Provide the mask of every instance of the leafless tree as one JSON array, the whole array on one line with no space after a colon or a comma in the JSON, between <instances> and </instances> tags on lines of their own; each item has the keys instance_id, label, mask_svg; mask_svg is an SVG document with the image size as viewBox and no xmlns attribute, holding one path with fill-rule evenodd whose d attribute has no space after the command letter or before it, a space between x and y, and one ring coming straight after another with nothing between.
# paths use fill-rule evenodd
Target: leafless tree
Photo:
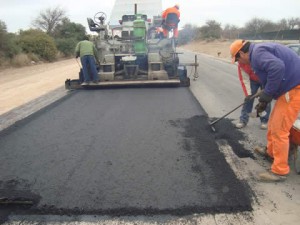
<instances>
[{"instance_id":1,"label":"leafless tree","mask_svg":"<svg viewBox=\"0 0 300 225\"><path fill-rule=\"evenodd\" d=\"M222 36L224 37L222 38L233 39L238 39L239 37L239 33L240 31L238 27L234 25L226 24L223 30Z\"/></svg>"},{"instance_id":2,"label":"leafless tree","mask_svg":"<svg viewBox=\"0 0 300 225\"><path fill-rule=\"evenodd\" d=\"M278 25L281 31L282 30L288 30L289 28L288 22L287 19L281 19L278 23Z\"/></svg>"},{"instance_id":3,"label":"leafless tree","mask_svg":"<svg viewBox=\"0 0 300 225\"><path fill-rule=\"evenodd\" d=\"M252 19L248 22L245 24L245 29L250 33L258 33L262 25L262 23L261 19L255 18Z\"/></svg>"},{"instance_id":4,"label":"leafless tree","mask_svg":"<svg viewBox=\"0 0 300 225\"><path fill-rule=\"evenodd\" d=\"M269 20L261 19L257 18L253 18L253 19L246 23L245 28L249 33L255 33L268 32L277 30L279 28L276 25L276 24Z\"/></svg>"},{"instance_id":5,"label":"leafless tree","mask_svg":"<svg viewBox=\"0 0 300 225\"><path fill-rule=\"evenodd\" d=\"M287 22L290 30L297 28L296 27L300 28L300 18L293 18L293 17L289 19L288 18Z\"/></svg>"},{"instance_id":6,"label":"leafless tree","mask_svg":"<svg viewBox=\"0 0 300 225\"><path fill-rule=\"evenodd\" d=\"M66 17L66 11L58 6L54 8L48 8L45 10L40 12L40 13L37 18L33 20L32 25L36 28L40 29L44 31L48 34L52 36L53 34L53 32L56 26L62 22Z\"/></svg>"}]
</instances>

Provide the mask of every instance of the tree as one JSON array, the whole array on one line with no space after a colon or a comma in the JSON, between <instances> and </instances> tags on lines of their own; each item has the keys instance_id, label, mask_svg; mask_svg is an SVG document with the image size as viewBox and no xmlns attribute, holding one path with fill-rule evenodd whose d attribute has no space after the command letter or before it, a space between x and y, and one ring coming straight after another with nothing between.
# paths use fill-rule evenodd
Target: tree
<instances>
[{"instance_id":1,"label":"tree","mask_svg":"<svg viewBox=\"0 0 300 225\"><path fill-rule=\"evenodd\" d=\"M226 24L224 28L222 33L223 37L223 38L234 39L238 39L239 37L240 30L237 26L228 24Z\"/></svg>"},{"instance_id":2,"label":"tree","mask_svg":"<svg viewBox=\"0 0 300 225\"><path fill-rule=\"evenodd\" d=\"M221 37L222 27L221 29L221 24L217 22L214 20L208 20L204 26L200 27L201 37L202 38L215 38L217 39Z\"/></svg>"},{"instance_id":3,"label":"tree","mask_svg":"<svg viewBox=\"0 0 300 225\"><path fill-rule=\"evenodd\" d=\"M245 25L245 28L248 33L254 33L254 34L258 33L263 32L263 26L265 25L265 21L262 19L256 18L251 19L249 22L248 21Z\"/></svg>"},{"instance_id":4,"label":"tree","mask_svg":"<svg viewBox=\"0 0 300 225\"><path fill-rule=\"evenodd\" d=\"M73 38L76 40L83 40L86 35L86 30L84 26L80 24L72 22L67 18L64 18L61 22L61 23L56 26L53 33L54 38Z\"/></svg>"},{"instance_id":5,"label":"tree","mask_svg":"<svg viewBox=\"0 0 300 225\"><path fill-rule=\"evenodd\" d=\"M300 18L292 18L294 17L291 18L287 20L290 31L291 30L295 29L296 27L300 28Z\"/></svg>"},{"instance_id":6,"label":"tree","mask_svg":"<svg viewBox=\"0 0 300 225\"><path fill-rule=\"evenodd\" d=\"M287 19L281 19L278 23L278 25L281 31L282 30L288 30L289 28L288 22Z\"/></svg>"},{"instance_id":7,"label":"tree","mask_svg":"<svg viewBox=\"0 0 300 225\"><path fill-rule=\"evenodd\" d=\"M70 55L74 54L74 50L78 41L83 40L86 34L86 30L84 26L83 25L71 22L68 18L62 19L62 23L57 25L54 31L54 36L57 48L61 52L66 56L70 56Z\"/></svg>"},{"instance_id":8,"label":"tree","mask_svg":"<svg viewBox=\"0 0 300 225\"><path fill-rule=\"evenodd\" d=\"M254 18L249 21L249 22L246 23L245 28L245 34L251 34L252 38L258 38L256 37L263 38L262 33L273 32L280 31L280 26L277 24L269 20L256 18Z\"/></svg>"},{"instance_id":9,"label":"tree","mask_svg":"<svg viewBox=\"0 0 300 225\"><path fill-rule=\"evenodd\" d=\"M269 20L264 20L263 27L262 25L261 31L263 32L267 32L278 31L279 29L276 23L273 22Z\"/></svg>"},{"instance_id":10,"label":"tree","mask_svg":"<svg viewBox=\"0 0 300 225\"><path fill-rule=\"evenodd\" d=\"M0 57L7 58L12 58L12 57L20 52L20 48L19 47L16 43L16 35L11 33L8 33L7 30L6 24L2 21L0 19Z\"/></svg>"},{"instance_id":11,"label":"tree","mask_svg":"<svg viewBox=\"0 0 300 225\"><path fill-rule=\"evenodd\" d=\"M179 31L178 42L179 45L183 45L188 43L189 42L194 40L197 39L198 30L199 29L191 24L185 24L182 30Z\"/></svg>"},{"instance_id":12,"label":"tree","mask_svg":"<svg viewBox=\"0 0 300 225\"><path fill-rule=\"evenodd\" d=\"M19 36L19 44L21 47L23 52L28 54L32 53L39 56L43 59L49 61L53 61L55 58L57 53L57 49L53 38L48 35L44 32L40 30L30 29L31 30L21 31Z\"/></svg>"},{"instance_id":13,"label":"tree","mask_svg":"<svg viewBox=\"0 0 300 225\"><path fill-rule=\"evenodd\" d=\"M51 36L53 36L53 33L57 25L59 25L66 17L66 11L58 6L54 8L49 8L41 12L40 13L38 17L34 20L33 20L32 24L35 28L40 29L44 31Z\"/></svg>"},{"instance_id":14,"label":"tree","mask_svg":"<svg viewBox=\"0 0 300 225\"><path fill-rule=\"evenodd\" d=\"M2 21L0 19L0 50L1 54L3 52L6 45L7 29L6 24Z\"/></svg>"}]
</instances>

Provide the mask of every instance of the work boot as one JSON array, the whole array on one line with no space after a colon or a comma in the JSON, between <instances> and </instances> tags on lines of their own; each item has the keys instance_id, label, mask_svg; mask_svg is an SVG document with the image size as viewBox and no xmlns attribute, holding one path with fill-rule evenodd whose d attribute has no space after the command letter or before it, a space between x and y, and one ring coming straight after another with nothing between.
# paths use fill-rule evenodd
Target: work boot
<instances>
[{"instance_id":1,"label":"work boot","mask_svg":"<svg viewBox=\"0 0 300 225\"><path fill-rule=\"evenodd\" d=\"M99 81L94 81L90 84L94 85L98 85L99 83Z\"/></svg>"},{"instance_id":2,"label":"work boot","mask_svg":"<svg viewBox=\"0 0 300 225\"><path fill-rule=\"evenodd\" d=\"M261 123L260 129L265 130L269 127L268 126L266 123Z\"/></svg>"},{"instance_id":3,"label":"work boot","mask_svg":"<svg viewBox=\"0 0 300 225\"><path fill-rule=\"evenodd\" d=\"M267 153L267 147L263 147L257 146L254 148L254 152L255 152L260 155L264 157L270 162L272 163L274 159Z\"/></svg>"},{"instance_id":4,"label":"work boot","mask_svg":"<svg viewBox=\"0 0 300 225\"><path fill-rule=\"evenodd\" d=\"M82 82L84 83L80 84L84 86L85 85L89 85L91 83L89 82Z\"/></svg>"},{"instance_id":5,"label":"work boot","mask_svg":"<svg viewBox=\"0 0 300 225\"><path fill-rule=\"evenodd\" d=\"M239 129L240 129L246 126L246 123L242 122L237 122L239 123L235 124L235 127Z\"/></svg>"},{"instance_id":6,"label":"work boot","mask_svg":"<svg viewBox=\"0 0 300 225\"><path fill-rule=\"evenodd\" d=\"M264 157L268 156L267 151L267 147L263 147L257 146L254 148L254 151L258 154L262 156L266 156Z\"/></svg>"},{"instance_id":7,"label":"work boot","mask_svg":"<svg viewBox=\"0 0 300 225\"><path fill-rule=\"evenodd\" d=\"M287 177L285 176L276 174L270 171L268 171L266 172L260 173L258 176L259 180L263 182L281 182L285 181Z\"/></svg>"}]
</instances>

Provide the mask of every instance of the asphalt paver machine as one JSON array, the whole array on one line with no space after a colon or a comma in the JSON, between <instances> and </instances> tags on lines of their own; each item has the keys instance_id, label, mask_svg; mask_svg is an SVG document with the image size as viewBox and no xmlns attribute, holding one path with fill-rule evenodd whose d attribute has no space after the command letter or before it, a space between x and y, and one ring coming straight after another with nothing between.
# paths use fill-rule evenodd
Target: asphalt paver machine
<instances>
[{"instance_id":1,"label":"asphalt paver machine","mask_svg":"<svg viewBox=\"0 0 300 225\"><path fill-rule=\"evenodd\" d=\"M147 15L137 13L137 6L135 3L134 10L134 14L130 15L123 15L118 26L110 26L105 23L106 18L106 14L102 12L95 13L94 19L87 18L90 31L98 33L94 38L94 42L97 49L100 65L97 65L98 68L99 84L93 84L93 88L97 87L126 86L181 86L188 87L190 84L190 79L187 75L187 67L191 66L195 68L193 77L197 78L197 56L195 56L195 61L191 63L180 63L178 53L176 50L176 38L162 38L157 28L161 27L162 18L159 16L155 16L151 19L147 19ZM90 88L90 86L81 85L83 82L83 77L82 70L80 70L78 79L67 79L65 82L66 89L71 89Z\"/></svg>"}]
</instances>

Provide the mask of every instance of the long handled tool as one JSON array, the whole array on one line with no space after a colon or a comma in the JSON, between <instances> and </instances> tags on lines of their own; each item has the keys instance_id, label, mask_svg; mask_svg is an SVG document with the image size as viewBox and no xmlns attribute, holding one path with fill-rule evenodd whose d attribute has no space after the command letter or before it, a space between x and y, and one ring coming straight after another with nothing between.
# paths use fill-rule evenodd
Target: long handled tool
<instances>
[{"instance_id":1,"label":"long handled tool","mask_svg":"<svg viewBox=\"0 0 300 225\"><path fill-rule=\"evenodd\" d=\"M81 70L82 68L77 58L76 59L76 60L80 68Z\"/></svg>"},{"instance_id":2,"label":"long handled tool","mask_svg":"<svg viewBox=\"0 0 300 225\"><path fill-rule=\"evenodd\" d=\"M259 96L262 91L263 90L259 91L255 94L250 97L247 101L245 101L230 111L221 117L215 120L209 124L213 132L215 132L216 131L214 127L212 126L230 114L242 106L247 102Z\"/></svg>"}]
</instances>

